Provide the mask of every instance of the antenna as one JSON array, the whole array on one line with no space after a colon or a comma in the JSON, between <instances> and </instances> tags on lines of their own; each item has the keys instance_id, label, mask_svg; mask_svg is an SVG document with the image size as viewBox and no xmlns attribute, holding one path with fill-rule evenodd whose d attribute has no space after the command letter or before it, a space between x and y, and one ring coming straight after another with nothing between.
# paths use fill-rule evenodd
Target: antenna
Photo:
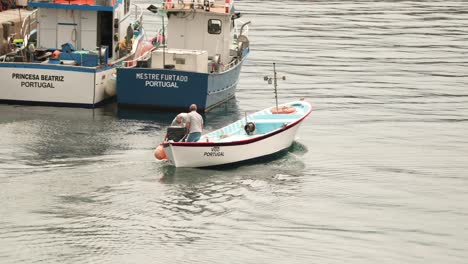
<instances>
[{"instance_id":1,"label":"antenna","mask_svg":"<svg viewBox=\"0 0 468 264\"><path fill-rule=\"evenodd\" d=\"M168 11L163 8L159 8L151 4L151 5L147 7L147 11L148 10L153 13L157 13L161 16L162 20L162 32L163 36L162 43L161 43L163 46L163 66L164 70L166 68L165 59L166 38L165 33L165 26L164 17L166 16L167 12Z\"/></svg>"},{"instance_id":2,"label":"antenna","mask_svg":"<svg viewBox=\"0 0 468 264\"><path fill-rule=\"evenodd\" d=\"M277 83L278 77L277 79L276 65L277 64L273 63L273 69L274 73L273 77L268 76L264 76L264 81L267 81L269 85L270 84L274 83L274 90L276 105L276 109L278 112L278 100L277 87ZM286 80L286 77L284 76L281 77L282 80Z\"/></svg>"},{"instance_id":3,"label":"antenna","mask_svg":"<svg viewBox=\"0 0 468 264\"><path fill-rule=\"evenodd\" d=\"M162 21L163 37L162 43L163 45L163 69L166 69L165 58L166 41L165 29L165 25L164 18L165 14L160 15L162 16Z\"/></svg>"}]
</instances>

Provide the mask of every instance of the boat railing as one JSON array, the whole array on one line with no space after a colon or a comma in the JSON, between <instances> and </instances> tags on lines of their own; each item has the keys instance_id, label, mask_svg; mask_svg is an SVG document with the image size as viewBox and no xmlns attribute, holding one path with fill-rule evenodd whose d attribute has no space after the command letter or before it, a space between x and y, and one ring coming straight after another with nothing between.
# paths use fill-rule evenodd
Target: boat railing
<instances>
[{"instance_id":1,"label":"boat railing","mask_svg":"<svg viewBox=\"0 0 468 264\"><path fill-rule=\"evenodd\" d=\"M237 23L236 25L232 34L233 34L233 39L232 37L233 45L237 46L240 39L238 38L241 36L248 36L249 28L249 26L247 26L251 23L250 21L246 22L240 21L239 19L239 23L241 24L240 28Z\"/></svg>"},{"instance_id":2,"label":"boat railing","mask_svg":"<svg viewBox=\"0 0 468 264\"><path fill-rule=\"evenodd\" d=\"M152 52L157 48L154 48L146 52L140 56L139 57L128 60L128 58L122 58L125 60L121 60L115 63L116 66L122 68L133 68L137 66L138 61L147 61L151 58Z\"/></svg>"},{"instance_id":3,"label":"boat railing","mask_svg":"<svg viewBox=\"0 0 468 264\"><path fill-rule=\"evenodd\" d=\"M55 4L72 5L80 5L99 6L113 6L115 5L117 0L30 0L30 2L45 3Z\"/></svg>"},{"instance_id":4,"label":"boat railing","mask_svg":"<svg viewBox=\"0 0 468 264\"><path fill-rule=\"evenodd\" d=\"M240 28L240 29L237 33L238 36L243 35L248 36L249 26L249 24L252 22L250 21L244 23L243 21L238 21L243 25Z\"/></svg>"},{"instance_id":5,"label":"boat railing","mask_svg":"<svg viewBox=\"0 0 468 264\"><path fill-rule=\"evenodd\" d=\"M233 60L229 63L226 65L224 65L223 72L228 70L236 65L238 64L236 63L240 62L236 59L234 60Z\"/></svg>"},{"instance_id":6,"label":"boat railing","mask_svg":"<svg viewBox=\"0 0 468 264\"><path fill-rule=\"evenodd\" d=\"M143 19L143 9L139 6L133 3L131 4L134 6L135 10L135 20L137 20L141 23L139 24L142 25Z\"/></svg>"},{"instance_id":7,"label":"boat railing","mask_svg":"<svg viewBox=\"0 0 468 264\"><path fill-rule=\"evenodd\" d=\"M197 8L204 8L205 6L205 0L166 0L162 2L162 4L165 9L176 9ZM218 11L221 10L226 13L229 13L233 5L234 0L209 0L208 2L210 9L212 8Z\"/></svg>"},{"instance_id":8,"label":"boat railing","mask_svg":"<svg viewBox=\"0 0 468 264\"><path fill-rule=\"evenodd\" d=\"M31 31L37 28L37 21L38 23L37 16L37 9L36 9L26 17L23 21L21 29L21 37L25 38L24 37L30 34Z\"/></svg>"}]
</instances>

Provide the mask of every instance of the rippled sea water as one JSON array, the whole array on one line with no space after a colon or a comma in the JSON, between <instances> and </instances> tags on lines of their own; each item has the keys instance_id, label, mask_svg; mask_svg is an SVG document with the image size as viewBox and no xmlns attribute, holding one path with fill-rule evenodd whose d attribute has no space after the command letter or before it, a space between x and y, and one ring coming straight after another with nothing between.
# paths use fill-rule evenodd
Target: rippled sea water
<instances>
[{"instance_id":1,"label":"rippled sea water","mask_svg":"<svg viewBox=\"0 0 468 264\"><path fill-rule=\"evenodd\" d=\"M263 76L272 73L272 62L277 62L277 71L288 79L279 83L280 101L287 102L302 97L311 102L315 110L303 124L289 153L269 161L223 170L177 169L155 161L151 153L175 114L123 110L111 105L96 110L0 105L0 263L466 263L468 244L468 1L235 1L244 21L252 21L250 33L251 54L243 68L236 99L206 115L207 130L212 130L274 103L272 87L263 81ZM160 19L148 13L144 21L148 31L155 32ZM148 2L139 1L145 8Z\"/></svg>"}]
</instances>

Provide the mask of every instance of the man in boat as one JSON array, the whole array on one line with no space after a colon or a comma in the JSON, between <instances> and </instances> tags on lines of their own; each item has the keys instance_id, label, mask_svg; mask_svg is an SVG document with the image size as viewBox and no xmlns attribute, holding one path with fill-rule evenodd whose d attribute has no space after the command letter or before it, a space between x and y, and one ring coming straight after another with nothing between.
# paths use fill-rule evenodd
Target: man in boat
<instances>
[{"instance_id":1,"label":"man in boat","mask_svg":"<svg viewBox=\"0 0 468 264\"><path fill-rule=\"evenodd\" d=\"M171 126L176 127L185 127L186 123L186 120L188 120L188 114L186 113L179 113L173 120L171 124Z\"/></svg>"},{"instance_id":2,"label":"man in boat","mask_svg":"<svg viewBox=\"0 0 468 264\"><path fill-rule=\"evenodd\" d=\"M197 108L196 104L192 104L189 109L191 110L189 111L186 126L188 132L189 132L187 140L187 142L196 142L200 139L203 127L203 119L201 115L197 113Z\"/></svg>"},{"instance_id":3,"label":"man in boat","mask_svg":"<svg viewBox=\"0 0 468 264\"><path fill-rule=\"evenodd\" d=\"M179 113L173 120L170 126L170 127L167 128L167 132L164 140L165 142L170 140L176 142L183 141L187 134L186 125L186 120L188 120L188 114L186 113Z\"/></svg>"}]
</instances>

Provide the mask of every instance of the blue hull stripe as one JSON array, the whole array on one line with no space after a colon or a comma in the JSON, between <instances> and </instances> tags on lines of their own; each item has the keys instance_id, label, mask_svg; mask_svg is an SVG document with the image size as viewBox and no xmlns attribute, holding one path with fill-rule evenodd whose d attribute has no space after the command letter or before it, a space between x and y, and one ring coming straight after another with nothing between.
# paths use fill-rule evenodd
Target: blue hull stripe
<instances>
[{"instance_id":1,"label":"blue hull stripe","mask_svg":"<svg viewBox=\"0 0 468 264\"><path fill-rule=\"evenodd\" d=\"M32 63L0 63L0 68L22 68L41 69L45 69L61 71L87 72L92 72L94 73L104 71L112 68L114 67L107 66L100 68L91 68L72 66L61 65Z\"/></svg>"},{"instance_id":2,"label":"blue hull stripe","mask_svg":"<svg viewBox=\"0 0 468 264\"><path fill-rule=\"evenodd\" d=\"M58 9L77 10L98 11L110 11L110 12L114 11L115 7L111 6L94 6L84 5L64 4L45 3L43 2L30 2L29 1L28 6L38 8L49 8Z\"/></svg>"}]
</instances>

